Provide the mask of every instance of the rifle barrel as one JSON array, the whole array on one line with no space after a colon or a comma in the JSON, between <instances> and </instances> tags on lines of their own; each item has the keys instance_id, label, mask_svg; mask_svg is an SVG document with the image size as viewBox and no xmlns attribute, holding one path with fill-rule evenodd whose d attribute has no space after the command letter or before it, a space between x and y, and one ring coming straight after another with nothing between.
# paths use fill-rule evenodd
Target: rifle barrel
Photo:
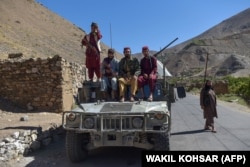
<instances>
[{"instance_id":1,"label":"rifle barrel","mask_svg":"<svg viewBox=\"0 0 250 167\"><path fill-rule=\"evenodd\" d=\"M158 57L156 56L158 55L168 47L177 40L178 40L178 37L176 38L167 45L162 49L155 54L154 53L154 57Z\"/></svg>"}]
</instances>

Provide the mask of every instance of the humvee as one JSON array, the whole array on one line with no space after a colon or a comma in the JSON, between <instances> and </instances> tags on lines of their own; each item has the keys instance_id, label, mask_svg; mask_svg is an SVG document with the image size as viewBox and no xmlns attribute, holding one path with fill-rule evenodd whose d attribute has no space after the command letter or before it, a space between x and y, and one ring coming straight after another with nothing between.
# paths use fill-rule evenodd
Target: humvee
<instances>
[{"instance_id":1,"label":"humvee","mask_svg":"<svg viewBox=\"0 0 250 167\"><path fill-rule=\"evenodd\" d=\"M135 147L150 150L162 150L166 151L170 149L169 136L170 138L171 116L171 102L173 102L170 97L171 96L170 85L167 85L168 89L164 90L164 79L157 79L156 88L154 93L152 102L144 101L140 99L134 102L101 102L100 100L90 100L94 92L97 96L95 99L97 99L99 93L98 90L98 83L91 83L85 82L83 85L83 91L85 95L83 99L77 98L77 102L81 101L76 108L71 111L64 112L62 122L63 127L66 131L66 151L69 159L73 162L79 162L86 158L89 151L100 147L114 146L121 147ZM144 90L145 94L149 93L149 87L145 85ZM136 97L140 97L139 92Z\"/></svg>"},{"instance_id":2,"label":"humvee","mask_svg":"<svg viewBox=\"0 0 250 167\"><path fill-rule=\"evenodd\" d=\"M98 90L100 90L100 84L92 82L84 82L83 87L79 95L75 100L78 105L74 110L63 113L62 124L63 127L66 131L66 151L69 159L73 162L77 162L81 161L87 157L88 151L101 147L113 146L122 147L135 147L150 150L159 150L166 151L170 150L170 145L169 141L171 126L171 102L174 102L174 94L173 87L166 82L165 67L163 64L163 78L157 78L156 88L153 95L153 101L149 102L138 99L136 102L101 102L98 97ZM179 38L176 38L166 46L154 55L155 57L161 53L165 49ZM149 92L149 87L145 85L144 90L146 96ZM79 98L83 93L84 91L84 98ZM139 92L136 97L140 97Z\"/></svg>"}]
</instances>

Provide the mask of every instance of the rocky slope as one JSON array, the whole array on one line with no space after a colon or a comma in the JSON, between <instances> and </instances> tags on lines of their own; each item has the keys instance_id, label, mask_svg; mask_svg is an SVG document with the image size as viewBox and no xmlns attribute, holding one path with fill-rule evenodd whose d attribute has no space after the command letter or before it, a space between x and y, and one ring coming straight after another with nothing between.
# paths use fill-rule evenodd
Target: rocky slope
<instances>
[{"instance_id":1,"label":"rocky slope","mask_svg":"<svg viewBox=\"0 0 250 167\"><path fill-rule=\"evenodd\" d=\"M165 62L168 69L173 75L195 76L204 75L204 71L206 64L207 54L208 56L207 71L209 76L222 76L230 74L236 76L250 76L250 19L249 21L250 13L250 7L238 14L227 19L196 37L182 43L166 50L165 51L162 57L158 57Z\"/></svg>"},{"instance_id":2,"label":"rocky slope","mask_svg":"<svg viewBox=\"0 0 250 167\"><path fill-rule=\"evenodd\" d=\"M85 47L81 48L80 46L80 42L83 37L86 33L85 31L49 10L45 7L38 3L34 0L1 0L0 11L0 59L7 58L9 53L22 53L25 58L47 57L57 55L59 55L69 61L72 62L84 63L85 61L84 57ZM106 56L108 47L103 43L101 43L102 51L103 49L102 57ZM90 25L92 23L85 23Z\"/></svg>"},{"instance_id":3,"label":"rocky slope","mask_svg":"<svg viewBox=\"0 0 250 167\"><path fill-rule=\"evenodd\" d=\"M52 12L42 5L33 0L1 0L0 11L0 59L7 58L10 53L23 53L25 58L36 57L46 57L59 55L71 62L85 63L85 58L84 54L85 48L80 48L80 41L86 32L63 18ZM206 31L202 34L164 51L163 56L158 58L163 61L170 72L175 76L203 76L206 63L207 53L208 57L207 71L209 76L222 76L230 74L237 76L248 76L250 73L250 12L250 7L244 11L223 21L219 24ZM107 55L108 46L103 43L101 44L103 51L102 58ZM122 55L117 53L118 60Z\"/></svg>"}]
</instances>

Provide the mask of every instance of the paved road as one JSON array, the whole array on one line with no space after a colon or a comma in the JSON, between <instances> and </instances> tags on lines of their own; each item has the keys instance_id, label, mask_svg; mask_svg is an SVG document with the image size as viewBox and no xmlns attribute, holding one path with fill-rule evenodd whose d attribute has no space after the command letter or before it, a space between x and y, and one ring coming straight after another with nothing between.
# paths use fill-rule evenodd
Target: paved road
<instances>
[{"instance_id":1,"label":"paved road","mask_svg":"<svg viewBox=\"0 0 250 167\"><path fill-rule=\"evenodd\" d=\"M218 114L219 118L214 120L217 129L217 133L212 133L207 131L203 131L204 121L202 111L199 106L199 100L197 96L187 94L187 98L181 99L172 104L172 128L170 142L171 150L250 150L250 113L242 111L237 111L229 107L218 104ZM58 143L52 144L43 150L38 151L22 160L17 164L12 165L16 167L27 166L25 167L41 166L66 167L70 166L75 167L81 166L90 167L110 167L114 166L125 167L141 167L141 150L133 148L102 148L91 152L89 158L84 162L77 164L70 163L66 156L64 149L64 140L62 140Z\"/></svg>"},{"instance_id":2,"label":"paved road","mask_svg":"<svg viewBox=\"0 0 250 167\"><path fill-rule=\"evenodd\" d=\"M171 150L250 150L250 113L242 111L237 111L234 109L224 105L218 103L217 107L218 113L218 119L215 119L215 126L217 130L217 133L212 133L208 131L203 131L205 121L203 118L203 113L200 107L198 97L193 95L188 94L186 98L180 99L177 102L172 104L172 128L170 142L171 146Z\"/></svg>"}]
</instances>

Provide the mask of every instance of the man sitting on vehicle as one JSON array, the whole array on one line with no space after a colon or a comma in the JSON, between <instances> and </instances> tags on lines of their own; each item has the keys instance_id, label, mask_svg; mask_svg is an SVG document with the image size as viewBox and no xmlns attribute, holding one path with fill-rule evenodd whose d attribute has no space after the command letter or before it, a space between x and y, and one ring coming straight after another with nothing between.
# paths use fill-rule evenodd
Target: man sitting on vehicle
<instances>
[{"instance_id":1,"label":"man sitting on vehicle","mask_svg":"<svg viewBox=\"0 0 250 167\"><path fill-rule=\"evenodd\" d=\"M108 92L107 94L108 88L111 88L111 99L114 100L117 98L117 80L119 69L119 61L115 58L114 57L115 52L113 49L109 49L108 52L108 57L104 58L101 67L102 77L101 86L101 90L103 93L104 100L107 100Z\"/></svg>"},{"instance_id":2,"label":"man sitting on vehicle","mask_svg":"<svg viewBox=\"0 0 250 167\"><path fill-rule=\"evenodd\" d=\"M138 89L140 89L142 94L142 98L144 99L144 90L143 88L147 83L149 86L150 93L149 96L147 100L151 102L152 100L153 102L153 94L155 89L155 85L157 78L157 61L155 57L149 55L149 48L146 46L145 45L142 49L142 54L145 56L141 59L140 63L141 73L139 77L138 78Z\"/></svg>"},{"instance_id":3,"label":"man sitting on vehicle","mask_svg":"<svg viewBox=\"0 0 250 167\"><path fill-rule=\"evenodd\" d=\"M137 58L131 56L131 50L129 47L125 47L123 52L125 56L125 57L120 60L119 65L119 86L120 98L120 102L124 102L125 98L125 94L126 86L129 85L131 86L130 91L130 101L133 102L134 100L135 94L137 90L137 78L140 73L140 67L139 62Z\"/></svg>"}]
</instances>

